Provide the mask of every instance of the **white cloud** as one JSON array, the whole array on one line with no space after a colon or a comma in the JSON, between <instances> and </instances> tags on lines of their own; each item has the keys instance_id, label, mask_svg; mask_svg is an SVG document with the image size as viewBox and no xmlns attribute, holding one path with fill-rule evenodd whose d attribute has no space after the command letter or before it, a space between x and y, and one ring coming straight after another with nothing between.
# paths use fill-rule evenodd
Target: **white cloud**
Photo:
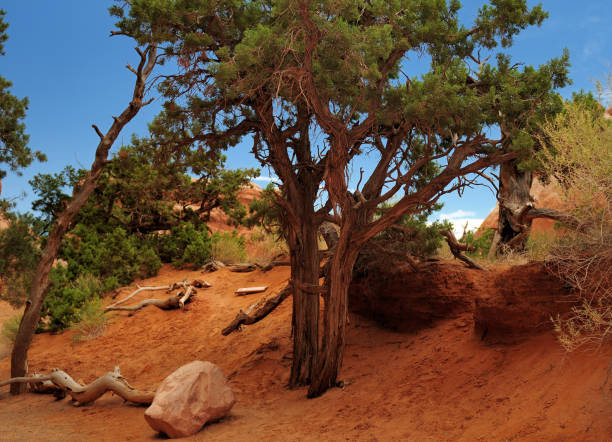
<instances>
[{"instance_id":1,"label":"white cloud","mask_svg":"<svg viewBox=\"0 0 612 442\"><path fill-rule=\"evenodd\" d=\"M450 221L453 226L453 231L456 237L460 239L463 234L464 228L467 222L467 231L474 231L478 229L484 220L483 218L478 218L474 217L475 213L461 210L458 210L449 214L440 214L439 219L441 221Z\"/></svg>"},{"instance_id":2,"label":"white cloud","mask_svg":"<svg viewBox=\"0 0 612 442\"><path fill-rule=\"evenodd\" d=\"M280 183L280 180L276 177L263 176L259 176L259 177L253 179L253 181L258 181L269 182Z\"/></svg>"},{"instance_id":3,"label":"white cloud","mask_svg":"<svg viewBox=\"0 0 612 442\"><path fill-rule=\"evenodd\" d=\"M476 213L471 211L465 211L461 209L451 213L445 214L444 213L440 214L440 219L447 219L451 220L459 218L468 218L473 217L477 214Z\"/></svg>"}]
</instances>

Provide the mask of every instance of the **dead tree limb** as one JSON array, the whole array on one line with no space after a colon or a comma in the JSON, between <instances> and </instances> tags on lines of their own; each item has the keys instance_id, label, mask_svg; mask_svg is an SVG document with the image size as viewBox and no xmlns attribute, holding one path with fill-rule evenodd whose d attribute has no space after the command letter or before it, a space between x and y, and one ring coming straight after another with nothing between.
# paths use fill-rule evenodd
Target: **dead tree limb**
<instances>
[{"instance_id":1,"label":"dead tree limb","mask_svg":"<svg viewBox=\"0 0 612 442\"><path fill-rule=\"evenodd\" d=\"M469 267L481 270L487 270L471 259L466 256L461 252L465 251L469 251L474 250L475 247L464 244L459 243L453 233L450 229L442 229L438 232L446 238L447 242L454 257L466 263Z\"/></svg>"},{"instance_id":2,"label":"dead tree limb","mask_svg":"<svg viewBox=\"0 0 612 442\"><path fill-rule=\"evenodd\" d=\"M16 335L11 356L11 377L23 377L27 372L27 355L38 323L40 319L43 303L48 289L50 285L49 274L59 251L63 238L73 225L74 219L96 188L103 170L107 163L109 151L125 125L129 123L147 103L143 98L147 89L148 78L158 62L157 45L153 43L147 45L145 49L140 51L140 60L136 73L136 79L131 100L127 106L101 138L95 153L95 158L89 171L74 189L72 198L58 216L48 237L30 284L29 296L19 328ZM11 384L11 394L19 394L24 390L24 386L20 384ZM101 131L97 130L100 136Z\"/></svg>"},{"instance_id":3,"label":"dead tree limb","mask_svg":"<svg viewBox=\"0 0 612 442\"><path fill-rule=\"evenodd\" d=\"M122 299L107 307L105 310L106 311L123 303L127 301L133 297L137 294L143 291L167 290L172 288L172 286L165 286L145 287L141 287L137 285L138 288L125 298Z\"/></svg>"},{"instance_id":4,"label":"dead tree limb","mask_svg":"<svg viewBox=\"0 0 612 442\"><path fill-rule=\"evenodd\" d=\"M230 324L222 330L222 335L226 336L238 329L242 325L250 325L260 321L268 315L282 303L292 293L291 286L288 285L272 298L263 298L249 307L246 312L241 310ZM253 314L250 313L255 310Z\"/></svg>"},{"instance_id":5,"label":"dead tree limb","mask_svg":"<svg viewBox=\"0 0 612 442\"><path fill-rule=\"evenodd\" d=\"M108 391L113 392L127 401L138 404L150 404L154 398L155 392L137 390L130 386L126 379L120 374L119 367L115 367L114 372L109 372L84 387L65 372L56 368L48 375L38 375L30 377L17 377L9 379L0 383L0 387L7 385L18 384L42 384L46 382L50 382L60 390L73 398L80 405L92 403Z\"/></svg>"},{"instance_id":6,"label":"dead tree limb","mask_svg":"<svg viewBox=\"0 0 612 442\"><path fill-rule=\"evenodd\" d=\"M191 298L196 292L194 288L190 286L185 293L180 292L166 299L161 300L157 299L146 299L133 306L125 307L127 306L115 306L107 307L104 311L126 311L135 312L145 307L152 305L162 310L183 309L185 304L189 302Z\"/></svg>"}]
</instances>

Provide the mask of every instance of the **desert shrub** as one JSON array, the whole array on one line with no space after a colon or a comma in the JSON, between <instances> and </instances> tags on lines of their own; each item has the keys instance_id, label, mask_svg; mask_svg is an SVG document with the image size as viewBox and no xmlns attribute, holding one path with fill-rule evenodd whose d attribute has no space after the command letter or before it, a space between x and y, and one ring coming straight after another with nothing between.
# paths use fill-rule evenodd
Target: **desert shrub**
<instances>
[{"instance_id":1,"label":"desert shrub","mask_svg":"<svg viewBox=\"0 0 612 442\"><path fill-rule=\"evenodd\" d=\"M253 230L247 242L247 251L248 261L262 265L269 264L272 260L280 255L287 254L288 252L288 248L286 242L279 237L279 235L267 231L263 228L257 225ZM323 249L325 248L324 242L319 247Z\"/></svg>"},{"instance_id":2,"label":"desert shrub","mask_svg":"<svg viewBox=\"0 0 612 442\"><path fill-rule=\"evenodd\" d=\"M74 281L70 281L68 271L63 268L56 267L51 272L50 277L52 284L43 303L42 317L44 325L42 327L46 330L54 332L63 330L80 321L83 308L90 302L98 298L103 293L104 285L100 279L90 274L79 275Z\"/></svg>"},{"instance_id":3,"label":"desert shrub","mask_svg":"<svg viewBox=\"0 0 612 442\"><path fill-rule=\"evenodd\" d=\"M211 238L205 225L201 225L197 227L192 222L186 222L173 227L169 233L156 235L152 240L158 256L164 262L172 262L176 267L181 267L187 264L191 264L196 268L210 260L211 254Z\"/></svg>"},{"instance_id":4,"label":"desert shrub","mask_svg":"<svg viewBox=\"0 0 612 442\"><path fill-rule=\"evenodd\" d=\"M543 125L542 150L541 157L543 165L548 174L558 179L567 205L579 224L576 229L564 235L563 239L552 247L547 265L550 271L572 286L581 301L568 318L555 318L554 323L561 343L566 349L571 350L585 344L599 343L609 337L612 326L612 250L612 123L602 118L601 114L579 103L567 103L564 111L553 120Z\"/></svg>"},{"instance_id":5,"label":"desert shrub","mask_svg":"<svg viewBox=\"0 0 612 442\"><path fill-rule=\"evenodd\" d=\"M489 252L495 231L496 230L490 229L485 229L481 234L477 236L475 231L466 231L461 240L464 243L470 246L474 246L474 250L465 252L468 255L474 257L481 258L485 258Z\"/></svg>"},{"instance_id":6,"label":"desert shrub","mask_svg":"<svg viewBox=\"0 0 612 442\"><path fill-rule=\"evenodd\" d=\"M22 314L18 314L8 319L3 323L2 330L2 337L5 341L11 345L14 343L20 325Z\"/></svg>"},{"instance_id":7,"label":"desert shrub","mask_svg":"<svg viewBox=\"0 0 612 442\"><path fill-rule=\"evenodd\" d=\"M246 253L245 240L244 236L240 235L235 231L222 233L218 232L214 233L212 237L212 254L213 258L226 264L232 264L241 263L246 261Z\"/></svg>"},{"instance_id":8,"label":"desert shrub","mask_svg":"<svg viewBox=\"0 0 612 442\"><path fill-rule=\"evenodd\" d=\"M109 321L108 316L105 315L101 301L97 296L85 302L79 311L74 323L70 327L74 332L72 335L73 342L80 342L94 339L103 335L106 330Z\"/></svg>"},{"instance_id":9,"label":"desert shrub","mask_svg":"<svg viewBox=\"0 0 612 442\"><path fill-rule=\"evenodd\" d=\"M530 260L535 261L544 261L550 257L551 252L558 242L558 238L556 234L552 232L540 232L536 233L532 233L529 238L526 244L526 251Z\"/></svg>"},{"instance_id":10,"label":"desert shrub","mask_svg":"<svg viewBox=\"0 0 612 442\"><path fill-rule=\"evenodd\" d=\"M114 284L128 284L133 281L136 276L147 277L155 275L161 266L161 261L150 244L135 234L129 235L122 227L116 227L107 232L100 232L96 227L79 224L70 233L64 242L59 256L68 262L68 273L70 281L82 274L92 274L104 279L109 279L107 286Z\"/></svg>"},{"instance_id":11,"label":"desert shrub","mask_svg":"<svg viewBox=\"0 0 612 442\"><path fill-rule=\"evenodd\" d=\"M40 255L40 245L33 219L27 215L5 214L9 221L8 227L0 231L0 273L2 280L0 298L7 301L14 306L21 306L27 297L31 280Z\"/></svg>"}]
</instances>

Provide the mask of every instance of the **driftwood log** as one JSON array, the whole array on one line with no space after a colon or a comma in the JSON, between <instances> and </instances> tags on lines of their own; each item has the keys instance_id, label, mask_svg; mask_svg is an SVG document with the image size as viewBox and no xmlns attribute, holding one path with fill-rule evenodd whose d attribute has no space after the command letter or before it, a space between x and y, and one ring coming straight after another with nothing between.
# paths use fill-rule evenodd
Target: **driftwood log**
<instances>
[{"instance_id":1,"label":"driftwood log","mask_svg":"<svg viewBox=\"0 0 612 442\"><path fill-rule=\"evenodd\" d=\"M175 283L169 286L153 287L140 287L126 298L105 308L104 312L113 311L129 311L133 313L145 307L152 305L163 310L179 309L184 309L185 305L190 302L193 296L197 293L196 288L207 288L212 286L208 282L199 280L194 280L190 283L184 281L180 283ZM165 299L146 299L133 306L122 306L118 305L128 300L138 293L145 290L157 290L166 289L170 292L179 288L183 288L185 290Z\"/></svg>"},{"instance_id":2,"label":"driftwood log","mask_svg":"<svg viewBox=\"0 0 612 442\"><path fill-rule=\"evenodd\" d=\"M202 272L207 273L214 272L220 269L225 268L231 272L244 273L260 270L266 272L278 266L290 266L290 262L285 260L276 259L282 256L281 254L267 264L263 265L256 263L230 264L226 264L220 261L214 260L207 263L202 267Z\"/></svg>"},{"instance_id":3,"label":"driftwood log","mask_svg":"<svg viewBox=\"0 0 612 442\"><path fill-rule=\"evenodd\" d=\"M226 336L238 329L243 325L250 325L260 321L264 318L280 305L285 299L291 295L291 286L289 284L276 295L270 298L263 298L253 304L245 311L240 310L240 311L229 325L222 330L222 335Z\"/></svg>"},{"instance_id":4,"label":"driftwood log","mask_svg":"<svg viewBox=\"0 0 612 442\"><path fill-rule=\"evenodd\" d=\"M466 263L469 267L481 270L487 270L461 252L465 251L469 251L474 250L475 247L464 244L459 243L454 234L450 229L442 229L438 232L446 238L447 242L454 257Z\"/></svg>"},{"instance_id":5,"label":"driftwood log","mask_svg":"<svg viewBox=\"0 0 612 442\"><path fill-rule=\"evenodd\" d=\"M72 377L62 370L55 369L48 375L37 375L29 377L18 377L9 379L0 383L0 387L7 385L22 383L30 384L32 389L37 392L50 392L54 393L61 392L65 395L69 395L79 406L93 402L110 390L125 400L132 403L139 404L150 404L153 400L155 392L137 390L130 386L126 379L120 374L119 367L115 367L114 372L109 372L89 384L84 386L76 382Z\"/></svg>"}]
</instances>

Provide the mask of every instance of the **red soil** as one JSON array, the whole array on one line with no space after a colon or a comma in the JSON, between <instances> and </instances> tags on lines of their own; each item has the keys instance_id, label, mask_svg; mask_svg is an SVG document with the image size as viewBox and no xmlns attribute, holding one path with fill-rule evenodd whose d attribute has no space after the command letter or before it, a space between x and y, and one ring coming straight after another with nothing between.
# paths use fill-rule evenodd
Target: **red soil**
<instances>
[{"instance_id":1,"label":"red soil","mask_svg":"<svg viewBox=\"0 0 612 442\"><path fill-rule=\"evenodd\" d=\"M117 366L135 388L154 388L164 377L183 364L195 360L213 361L225 371L238 398L229 418L206 427L189 440L235 441L240 440L363 440L368 441L425 440L610 440L612 433L611 408L600 392L609 357L603 352L565 354L550 332L537 333L513 345L492 345L474 333L473 312L468 308L420 329L402 333L384 329L370 320L352 313L341 379L346 383L344 389L333 389L314 401L306 399L306 389L287 390L291 351L291 302L290 298L265 320L224 338L219 331L231 321L239 309L249 306L259 295L236 297L232 292L241 286L269 285L268 294L283 288L288 278L288 268L277 268L267 273L232 274L224 270L204 276L214 287L200 291L186 311L163 311L150 307L130 316L117 313L104 336L84 343L72 343L69 332L58 335L36 335L30 354L30 371L42 373L58 366L86 383ZM52 397L29 394L13 398L4 387L0 393L0 440L159 440L159 436L145 423L144 408L124 405L119 398L108 395L88 406L74 407L66 400L54 401ZM198 271L178 271L165 266L159 275L142 283L148 285L159 285L188 278L203 277ZM458 269L456 264L444 264L437 272L448 287ZM506 284L524 288L532 273L515 271ZM0 380L9 376L9 357L0 360ZM487 272L492 280L509 274L507 268ZM152 296L167 296L161 292L140 293L133 302ZM465 299L471 304L476 294L464 290ZM123 289L120 297L126 296L134 287ZM540 287L531 285L532 292Z\"/></svg>"}]
</instances>

